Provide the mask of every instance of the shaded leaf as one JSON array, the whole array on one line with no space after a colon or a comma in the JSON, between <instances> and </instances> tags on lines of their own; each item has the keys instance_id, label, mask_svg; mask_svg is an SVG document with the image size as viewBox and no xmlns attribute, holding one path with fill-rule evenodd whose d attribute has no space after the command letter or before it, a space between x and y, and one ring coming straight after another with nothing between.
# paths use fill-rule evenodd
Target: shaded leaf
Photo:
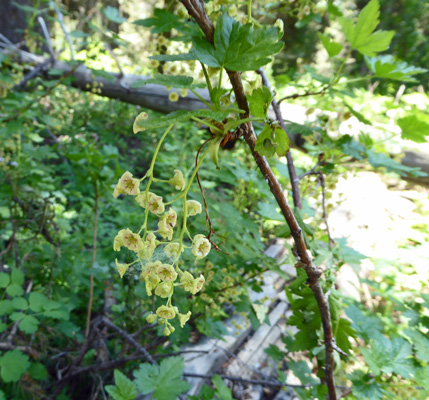
<instances>
[{"instance_id":1,"label":"shaded leaf","mask_svg":"<svg viewBox=\"0 0 429 400\"><path fill-rule=\"evenodd\" d=\"M4 382L17 382L20 378L27 370L30 366L29 357L17 349L10 351L6 352L0 360L0 367L1 369L0 374Z\"/></svg>"},{"instance_id":2,"label":"shaded leaf","mask_svg":"<svg viewBox=\"0 0 429 400\"><path fill-rule=\"evenodd\" d=\"M375 57L365 57L365 61L370 69L375 75L377 77L401 81L406 82L417 82L417 80L412 77L414 75L424 73L428 71L427 69L412 66L407 64L406 62L396 61L392 55L383 55Z\"/></svg>"}]
</instances>

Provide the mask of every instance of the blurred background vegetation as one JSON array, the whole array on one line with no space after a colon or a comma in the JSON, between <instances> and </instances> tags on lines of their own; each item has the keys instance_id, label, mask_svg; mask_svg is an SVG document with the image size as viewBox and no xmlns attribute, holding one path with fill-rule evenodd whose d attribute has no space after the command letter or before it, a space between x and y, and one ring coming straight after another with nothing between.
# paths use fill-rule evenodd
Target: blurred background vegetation
<instances>
[{"instance_id":1,"label":"blurred background vegetation","mask_svg":"<svg viewBox=\"0 0 429 400\"><path fill-rule=\"evenodd\" d=\"M202 71L194 61L167 63L150 60L149 55L187 52L189 45L184 39L195 29L189 20L189 31L152 32L142 20L152 17L155 8L173 11L186 18L185 8L176 1L48 0L3 0L0 6L0 324L0 399L83 398L103 398L104 386L113 383L113 368L80 375L62 383L61 374L77 359L84 343L91 281L94 289L92 316L106 315L154 355L178 352L182 344L197 341L201 336L218 337L226 332L222 321L236 309L246 313L254 330L261 324L249 299L249 290L259 291L262 271L279 267L263 250L277 238L284 238L290 248L290 232L281 217L265 181L254 168L250 154L240 140L233 149L222 151L220 172L207 163L200 174L222 253L212 251L207 261L194 264L190 257L184 258L193 274L203 273L207 283L203 292L195 297L179 289L176 300L183 311L193 311L190 323L167 338L163 336L161 326L146 324L145 317L156 306L132 270L121 280L116 270L112 242L119 228L141 226L142 213L127 197L119 201L112 198L113 186L125 170L144 176L161 133L155 130L134 136L131 126L142 107L100 95L102 88L95 82L82 89L75 88L72 75L52 68L28 79L32 66L21 61L22 52L49 57L50 47L58 60L70 61L74 57L73 69L83 62L95 76L117 81L107 71L145 76L155 73L186 74L202 79ZM338 294L349 318L349 338L343 343L348 353L353 348L347 369L336 371L340 384L353 384L356 389L345 398L405 398L426 399L428 395L429 302L427 261L414 262L417 255L427 254L429 206L424 174L401 163L404 151L428 151L426 140L429 124L428 73L419 74L415 82L375 79L359 80L370 72L362 56L354 53L345 68L347 79L357 81L342 85L335 94L302 97L284 102L284 111L291 133L300 133L293 151L299 175L311 170L323 152L327 212L335 211L343 202L334 192L342 178L362 172L378 173L390 190L402 193L413 206L415 222L394 238L394 254L401 258L378 258L376 253L363 255L341 239L331 251L322 209L322 188L314 178L300 184L305 206L298 213L315 259L327 269L327 278L336 290L335 275L342 265L350 264L360 280L356 299ZM284 49L266 69L279 97L319 90L333 67L317 33L326 32L339 42L345 43L336 15L355 16L367 1L316 2L303 1L254 1L253 18L262 23L273 24L279 17L284 23ZM389 53L419 69L429 66L429 2L422 0L381 1L381 29L396 31ZM207 136L207 131L186 123L179 124L157 159L156 175L168 180L178 166L189 176L195 162L195 152ZM83 367L123 358L132 352L126 342L108 334L94 341L81 360ZM402 355L405 371L390 364L378 367L375 355L390 347L392 355ZM205 4L210 11L223 5L239 18L247 13L244 2L215 1ZM285 159L272 159L272 165L283 187L290 188ZM400 118L410 117L417 140L401 136ZM249 92L259 82L255 73L243 74ZM155 187L168 202L175 194L163 186ZM118 366L125 374L140 364L137 360ZM302 398L316 398L317 392L304 388L297 394ZM203 228L206 219L202 213L192 224ZM201 202L201 195L196 185L190 195ZM42 17L49 33L49 41L37 17ZM286 351L283 356L293 364L293 357ZM295 264L291 247L288 263ZM305 350L287 341L291 349ZM299 291L302 280L290 292ZM361 350L373 348L373 354Z\"/></svg>"}]
</instances>

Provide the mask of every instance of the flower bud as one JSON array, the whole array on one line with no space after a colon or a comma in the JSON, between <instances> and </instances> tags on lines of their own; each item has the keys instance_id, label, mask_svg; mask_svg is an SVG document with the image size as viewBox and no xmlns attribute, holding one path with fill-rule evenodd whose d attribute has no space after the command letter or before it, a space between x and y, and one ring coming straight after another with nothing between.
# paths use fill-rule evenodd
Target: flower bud
<instances>
[{"instance_id":1,"label":"flower bud","mask_svg":"<svg viewBox=\"0 0 429 400\"><path fill-rule=\"evenodd\" d=\"M179 94L176 92L171 92L168 97L171 102L177 102L179 99Z\"/></svg>"},{"instance_id":2,"label":"flower bud","mask_svg":"<svg viewBox=\"0 0 429 400\"><path fill-rule=\"evenodd\" d=\"M186 203L187 211L187 215L190 216L194 216L202 212L202 208L201 204L197 201L193 200L188 200Z\"/></svg>"},{"instance_id":3,"label":"flower bud","mask_svg":"<svg viewBox=\"0 0 429 400\"><path fill-rule=\"evenodd\" d=\"M168 182L169 184L173 186L178 190L183 191L185 187L185 179L184 179L182 171L176 169L174 170L175 174Z\"/></svg>"},{"instance_id":4,"label":"flower bud","mask_svg":"<svg viewBox=\"0 0 429 400\"><path fill-rule=\"evenodd\" d=\"M170 331L169 327L165 326L164 330L163 331L163 335L165 336L169 336L171 333L171 329Z\"/></svg>"},{"instance_id":5,"label":"flower bud","mask_svg":"<svg viewBox=\"0 0 429 400\"><path fill-rule=\"evenodd\" d=\"M146 318L146 322L150 324L151 324L156 321L157 317L157 315L152 313L150 313Z\"/></svg>"}]
</instances>

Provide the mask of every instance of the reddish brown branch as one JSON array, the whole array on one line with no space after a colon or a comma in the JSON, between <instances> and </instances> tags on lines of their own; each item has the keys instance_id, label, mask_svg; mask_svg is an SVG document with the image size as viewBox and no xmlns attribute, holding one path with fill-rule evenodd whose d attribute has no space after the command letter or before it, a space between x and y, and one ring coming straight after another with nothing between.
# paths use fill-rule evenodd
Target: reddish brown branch
<instances>
[{"instance_id":1,"label":"reddish brown branch","mask_svg":"<svg viewBox=\"0 0 429 400\"><path fill-rule=\"evenodd\" d=\"M295 244L300 263L303 265L308 277L308 285L312 290L317 301L321 316L325 342L326 354L324 383L327 384L329 400L337 400L333 374L334 370L334 341L328 301L323 292L320 281L321 271L313 264L310 253L308 251L302 232L292 211L288 203L282 188L270 167L266 159L255 150L256 137L251 123L244 123L242 127L244 134L244 138L252 153L254 159L270 188L280 208L291 231ZM181 0L191 16L196 20L209 42L213 43L214 27L204 10L203 5L199 0ZM235 95L237 103L240 109L244 110L243 118L248 118L250 114L247 100L239 72L229 71L227 70Z\"/></svg>"},{"instance_id":2,"label":"reddish brown branch","mask_svg":"<svg viewBox=\"0 0 429 400\"><path fill-rule=\"evenodd\" d=\"M278 101L278 105L279 104L283 101L289 99L295 99L301 97L305 97L323 94L328 90L329 86L327 86L325 87L319 91L315 92L307 92L300 94L297 93L292 95L286 96L282 98Z\"/></svg>"},{"instance_id":3,"label":"reddish brown branch","mask_svg":"<svg viewBox=\"0 0 429 400\"><path fill-rule=\"evenodd\" d=\"M209 214L208 206L206 200L205 196L204 191L201 184L198 172L196 174L197 181L202 195L205 208L206 216L206 221L209 225L209 232L207 238L216 251L219 251L225 254L228 254L224 252L212 241L211 237L213 235L211 234L216 234L212 226L212 223ZM197 152L195 163L195 167L199 166L198 165L198 162L199 156L203 147L210 141L214 138L209 138L202 144Z\"/></svg>"},{"instance_id":4,"label":"reddish brown branch","mask_svg":"<svg viewBox=\"0 0 429 400\"><path fill-rule=\"evenodd\" d=\"M295 207L302 209L302 206L299 189L299 182L297 179L296 171L295 169L291 152L288 150L286 154L288 170L291 184L293 200ZM259 73L262 79L263 85L267 87L270 91L273 96L271 103L277 119L279 122L282 129L287 133L286 127L284 121L279 105L276 100L272 89L263 68L260 68L257 72Z\"/></svg>"}]
</instances>

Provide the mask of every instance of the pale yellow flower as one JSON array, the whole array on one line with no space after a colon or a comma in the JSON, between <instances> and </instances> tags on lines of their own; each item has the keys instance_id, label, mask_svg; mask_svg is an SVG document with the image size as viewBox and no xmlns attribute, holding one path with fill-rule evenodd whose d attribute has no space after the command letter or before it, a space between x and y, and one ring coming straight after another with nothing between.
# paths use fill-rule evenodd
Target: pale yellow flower
<instances>
[{"instance_id":1,"label":"pale yellow flower","mask_svg":"<svg viewBox=\"0 0 429 400\"><path fill-rule=\"evenodd\" d=\"M120 194L138 195L140 192L139 185L140 187L140 180L132 177L134 176L128 171L126 171L121 177L115 187L113 195L115 198Z\"/></svg>"},{"instance_id":2,"label":"pale yellow flower","mask_svg":"<svg viewBox=\"0 0 429 400\"><path fill-rule=\"evenodd\" d=\"M155 194L151 192L145 193L140 193L137 197L136 195L136 200L140 205L140 206L144 208L148 207L149 211L155 214L161 214L164 212L165 208L162 197Z\"/></svg>"},{"instance_id":3,"label":"pale yellow flower","mask_svg":"<svg viewBox=\"0 0 429 400\"><path fill-rule=\"evenodd\" d=\"M160 279L164 281L168 281L172 282L176 280L177 276L177 274L173 266L169 264L163 264L157 268L157 274L160 278Z\"/></svg>"},{"instance_id":4,"label":"pale yellow flower","mask_svg":"<svg viewBox=\"0 0 429 400\"><path fill-rule=\"evenodd\" d=\"M178 190L183 191L185 187L185 180L182 171L180 170L174 169L175 175L171 178L169 179L168 183L173 186Z\"/></svg>"},{"instance_id":5,"label":"pale yellow flower","mask_svg":"<svg viewBox=\"0 0 429 400\"><path fill-rule=\"evenodd\" d=\"M164 306L160 306L156 311L157 316L160 318L167 319L165 320L172 319L176 316L176 312L174 308L172 307Z\"/></svg>"},{"instance_id":6,"label":"pale yellow flower","mask_svg":"<svg viewBox=\"0 0 429 400\"><path fill-rule=\"evenodd\" d=\"M194 237L193 245L192 250L192 254L196 257L196 261L197 260L201 259L208 255L211 249L211 245L208 239L203 235L199 234Z\"/></svg>"},{"instance_id":7,"label":"pale yellow flower","mask_svg":"<svg viewBox=\"0 0 429 400\"><path fill-rule=\"evenodd\" d=\"M200 203L198 201L194 200L189 200L186 202L187 210L187 215L190 216L194 216L202 212L202 207Z\"/></svg>"},{"instance_id":8,"label":"pale yellow flower","mask_svg":"<svg viewBox=\"0 0 429 400\"><path fill-rule=\"evenodd\" d=\"M179 313L178 316L178 317L180 324L181 328L183 328L186 323L189 319L191 315L191 311L190 310L187 314L183 314Z\"/></svg>"}]
</instances>

